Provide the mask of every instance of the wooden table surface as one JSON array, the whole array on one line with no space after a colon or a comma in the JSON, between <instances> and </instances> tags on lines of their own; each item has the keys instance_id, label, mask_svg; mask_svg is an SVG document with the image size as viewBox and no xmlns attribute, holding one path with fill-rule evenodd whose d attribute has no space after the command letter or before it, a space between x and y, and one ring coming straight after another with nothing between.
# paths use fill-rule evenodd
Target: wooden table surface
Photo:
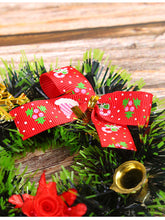
<instances>
[{"instance_id":1,"label":"wooden table surface","mask_svg":"<svg viewBox=\"0 0 165 220\"><path fill-rule=\"evenodd\" d=\"M105 57L109 54L113 64L125 69L132 74L132 80L133 82L141 78L145 81L144 91L151 92L161 99L165 98L165 3L52 3L4 3L0 2L0 57L10 62L12 57L16 65L18 64L21 54L21 50L24 50L29 60L33 60L35 55L39 58L42 56L47 67L52 63L55 63L57 58L61 67L69 64L71 58L73 66L77 61L82 59L83 53L88 49L93 48L98 48L105 51ZM62 150L50 150L45 153L38 151L34 153L30 153L24 158L16 162L18 164L22 161L22 170L28 163L29 167L28 172L38 169L40 170L36 176L36 182L43 169L47 170L48 179L51 174L60 169L61 164L69 167L72 163L72 158L64 147ZM4 65L0 60L0 66ZM48 164L49 159L53 162Z\"/></svg>"}]
</instances>

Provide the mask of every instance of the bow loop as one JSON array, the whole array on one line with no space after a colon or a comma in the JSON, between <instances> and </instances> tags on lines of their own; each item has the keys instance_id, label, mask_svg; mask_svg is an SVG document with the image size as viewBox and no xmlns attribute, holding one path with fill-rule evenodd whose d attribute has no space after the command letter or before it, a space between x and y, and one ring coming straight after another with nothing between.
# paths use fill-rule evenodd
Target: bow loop
<instances>
[{"instance_id":1,"label":"bow loop","mask_svg":"<svg viewBox=\"0 0 165 220\"><path fill-rule=\"evenodd\" d=\"M42 89L49 98L54 98L62 95L67 93L72 94L79 94L86 95L90 96L95 95L94 91L92 87L86 78L78 71L74 68L69 66L65 67L63 67L59 69L45 73L40 76L40 84Z\"/></svg>"}]
</instances>

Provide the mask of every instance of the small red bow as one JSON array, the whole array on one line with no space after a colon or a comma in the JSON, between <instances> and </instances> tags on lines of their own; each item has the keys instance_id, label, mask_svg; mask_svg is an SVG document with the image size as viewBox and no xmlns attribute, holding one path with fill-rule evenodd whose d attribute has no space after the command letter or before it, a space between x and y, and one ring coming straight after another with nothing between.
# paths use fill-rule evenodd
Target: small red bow
<instances>
[{"instance_id":1,"label":"small red bow","mask_svg":"<svg viewBox=\"0 0 165 220\"><path fill-rule=\"evenodd\" d=\"M39 100L28 103L14 109L10 113L13 118L16 125L22 135L24 140L53 127L73 121L76 117L71 109L75 106L78 106L83 113L87 110L89 101L91 96L96 95L91 85L83 75L73 67L68 66L40 75L40 84L44 92L51 99L45 100ZM101 142L102 147L109 147L127 149L137 151L134 142L127 125L132 125L136 126L141 125L148 125L153 95L149 93L132 91L128 92L118 91L117 92L109 93L100 97L91 114L91 119L95 126Z\"/></svg>"}]
</instances>

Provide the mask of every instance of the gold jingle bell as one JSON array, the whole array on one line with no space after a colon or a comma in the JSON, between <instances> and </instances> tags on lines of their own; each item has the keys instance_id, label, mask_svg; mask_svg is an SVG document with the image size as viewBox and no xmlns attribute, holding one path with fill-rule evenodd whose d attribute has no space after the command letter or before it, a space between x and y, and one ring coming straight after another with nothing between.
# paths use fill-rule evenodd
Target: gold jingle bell
<instances>
[{"instance_id":1,"label":"gold jingle bell","mask_svg":"<svg viewBox=\"0 0 165 220\"><path fill-rule=\"evenodd\" d=\"M129 161L127 161L120 165L115 171L113 178L113 183L110 187L110 189L114 190L114 191L122 194L137 193L138 193L137 196L136 200L142 202L144 202L144 200L146 197L148 193L148 181L146 171L146 169L143 164L137 161L133 160Z\"/></svg>"}]
</instances>

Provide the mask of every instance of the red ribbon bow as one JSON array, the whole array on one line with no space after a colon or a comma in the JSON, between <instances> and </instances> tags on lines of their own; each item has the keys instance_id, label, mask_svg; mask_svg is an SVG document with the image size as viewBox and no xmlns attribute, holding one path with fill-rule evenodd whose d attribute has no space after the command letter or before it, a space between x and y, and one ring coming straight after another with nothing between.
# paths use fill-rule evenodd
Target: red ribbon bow
<instances>
[{"instance_id":1,"label":"red ribbon bow","mask_svg":"<svg viewBox=\"0 0 165 220\"><path fill-rule=\"evenodd\" d=\"M31 137L41 132L56 126L73 121L76 117L71 108L77 106L84 112L87 110L90 97L95 94L95 93L91 85L85 77L78 71L75 68L68 66L40 75L40 84L44 92L51 99L34 101L23 105L14 109L10 112L19 131L23 136L23 140ZM91 114L91 119L95 126L101 142L102 147L109 147L127 149L137 151L134 142L127 125L135 125L133 126L143 125L143 126L148 124L151 108L153 95L149 93L132 91L128 92L118 91L117 92L109 93L100 97Z\"/></svg>"}]
</instances>

